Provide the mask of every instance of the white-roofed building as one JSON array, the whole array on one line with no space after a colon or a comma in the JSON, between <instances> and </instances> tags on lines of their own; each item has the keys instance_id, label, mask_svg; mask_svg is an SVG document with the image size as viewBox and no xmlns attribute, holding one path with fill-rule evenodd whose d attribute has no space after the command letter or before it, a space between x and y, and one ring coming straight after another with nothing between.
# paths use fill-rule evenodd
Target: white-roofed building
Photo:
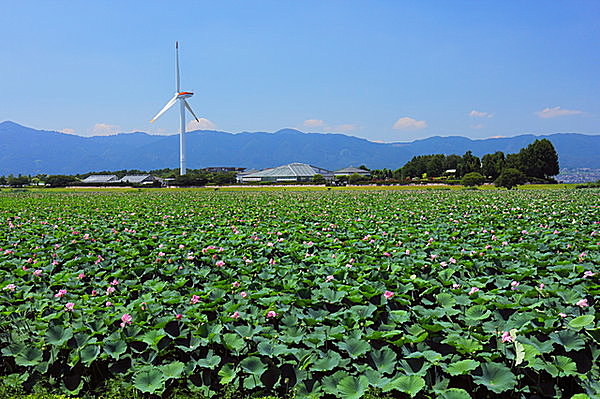
<instances>
[{"instance_id":1,"label":"white-roofed building","mask_svg":"<svg viewBox=\"0 0 600 399\"><path fill-rule=\"evenodd\" d=\"M120 183L124 183L140 185L150 185L157 181L161 181L161 180L151 175L147 174L145 175L127 175L120 179L119 181Z\"/></svg>"},{"instance_id":2,"label":"white-roofed building","mask_svg":"<svg viewBox=\"0 0 600 399\"><path fill-rule=\"evenodd\" d=\"M344 168L333 172L335 177L347 176L351 176L352 175L357 174L364 177L370 177L371 175L370 171L350 166L351 167Z\"/></svg>"},{"instance_id":3,"label":"white-roofed building","mask_svg":"<svg viewBox=\"0 0 600 399\"><path fill-rule=\"evenodd\" d=\"M292 164L283 165L278 167L266 169L254 173L246 174L239 177L242 183L274 182L311 182L314 176L318 174L322 175L327 180L331 180L333 177L333 172L322 168L302 163L290 163Z\"/></svg>"},{"instance_id":4,"label":"white-roofed building","mask_svg":"<svg viewBox=\"0 0 600 399\"><path fill-rule=\"evenodd\" d=\"M81 181L83 182L81 183L92 184L100 184L115 183L119 181L119 180L116 175L91 175Z\"/></svg>"}]
</instances>

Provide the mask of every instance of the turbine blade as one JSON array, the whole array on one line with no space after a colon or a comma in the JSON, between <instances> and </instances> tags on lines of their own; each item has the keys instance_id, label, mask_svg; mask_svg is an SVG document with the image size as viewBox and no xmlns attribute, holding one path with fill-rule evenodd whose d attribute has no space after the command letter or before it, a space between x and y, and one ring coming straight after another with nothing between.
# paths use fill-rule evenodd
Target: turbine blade
<instances>
[{"instance_id":1,"label":"turbine blade","mask_svg":"<svg viewBox=\"0 0 600 399\"><path fill-rule=\"evenodd\" d=\"M150 120L151 124L153 122L171 107L174 105L177 100L177 98L178 94L174 94L176 95L165 105L161 111L159 111L155 117Z\"/></svg>"},{"instance_id":2,"label":"turbine blade","mask_svg":"<svg viewBox=\"0 0 600 399\"><path fill-rule=\"evenodd\" d=\"M199 120L197 116L196 116L188 103L184 98L183 100L184 104L188 111L193 115L197 122L199 122Z\"/></svg>"}]
</instances>

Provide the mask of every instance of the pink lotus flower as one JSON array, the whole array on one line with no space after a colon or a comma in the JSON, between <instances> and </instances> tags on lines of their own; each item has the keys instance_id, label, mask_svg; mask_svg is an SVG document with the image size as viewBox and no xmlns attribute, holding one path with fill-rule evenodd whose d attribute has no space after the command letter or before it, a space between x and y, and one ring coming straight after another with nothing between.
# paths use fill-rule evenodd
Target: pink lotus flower
<instances>
[{"instance_id":1,"label":"pink lotus flower","mask_svg":"<svg viewBox=\"0 0 600 399\"><path fill-rule=\"evenodd\" d=\"M237 281L236 281L232 283L232 287L234 288L238 288L240 285L241 284Z\"/></svg>"},{"instance_id":2,"label":"pink lotus flower","mask_svg":"<svg viewBox=\"0 0 600 399\"><path fill-rule=\"evenodd\" d=\"M22 270L25 271L29 270L28 269L26 266L22 266Z\"/></svg>"},{"instance_id":3,"label":"pink lotus flower","mask_svg":"<svg viewBox=\"0 0 600 399\"><path fill-rule=\"evenodd\" d=\"M116 279L114 279L110 284L110 285L115 286L119 284L119 281Z\"/></svg>"},{"instance_id":4,"label":"pink lotus flower","mask_svg":"<svg viewBox=\"0 0 600 399\"><path fill-rule=\"evenodd\" d=\"M480 289L476 287L472 287L469 292L468 295L471 295L475 293L480 291Z\"/></svg>"},{"instance_id":5,"label":"pink lotus flower","mask_svg":"<svg viewBox=\"0 0 600 399\"><path fill-rule=\"evenodd\" d=\"M84 279L86 277L84 273L79 273L78 278L79 279Z\"/></svg>"},{"instance_id":6,"label":"pink lotus flower","mask_svg":"<svg viewBox=\"0 0 600 399\"><path fill-rule=\"evenodd\" d=\"M460 284L456 283L453 283L452 287L453 289L457 289L460 288Z\"/></svg>"},{"instance_id":7,"label":"pink lotus flower","mask_svg":"<svg viewBox=\"0 0 600 399\"><path fill-rule=\"evenodd\" d=\"M112 305L113 304L109 301L108 300L105 304L106 307L111 307Z\"/></svg>"},{"instance_id":8,"label":"pink lotus flower","mask_svg":"<svg viewBox=\"0 0 600 399\"><path fill-rule=\"evenodd\" d=\"M38 276L42 275L42 272L44 272L40 269L38 269L34 271L33 274L34 276Z\"/></svg>"},{"instance_id":9,"label":"pink lotus flower","mask_svg":"<svg viewBox=\"0 0 600 399\"><path fill-rule=\"evenodd\" d=\"M330 281L334 280L334 276L332 275L328 275L326 278L326 282L330 282Z\"/></svg>"},{"instance_id":10,"label":"pink lotus flower","mask_svg":"<svg viewBox=\"0 0 600 399\"><path fill-rule=\"evenodd\" d=\"M520 283L516 281L512 281L510 285L512 290L516 290L517 288L520 284Z\"/></svg>"},{"instance_id":11,"label":"pink lotus flower","mask_svg":"<svg viewBox=\"0 0 600 399\"><path fill-rule=\"evenodd\" d=\"M11 283L11 284L6 285L3 289L3 290L7 290L13 292L14 292L16 288L16 285Z\"/></svg>"},{"instance_id":12,"label":"pink lotus flower","mask_svg":"<svg viewBox=\"0 0 600 399\"><path fill-rule=\"evenodd\" d=\"M591 271L585 271L583 275L584 278L591 277L595 275L597 273L595 273Z\"/></svg>"},{"instance_id":13,"label":"pink lotus flower","mask_svg":"<svg viewBox=\"0 0 600 399\"><path fill-rule=\"evenodd\" d=\"M503 343L506 342L513 342L514 340L511 336L509 332L508 331L504 331L502 335L501 340Z\"/></svg>"},{"instance_id":14,"label":"pink lotus flower","mask_svg":"<svg viewBox=\"0 0 600 399\"><path fill-rule=\"evenodd\" d=\"M120 326L122 327L126 327L124 326L132 323L132 316L129 314L124 314L121 318L122 323L121 321Z\"/></svg>"},{"instance_id":15,"label":"pink lotus flower","mask_svg":"<svg viewBox=\"0 0 600 399\"><path fill-rule=\"evenodd\" d=\"M183 316L182 314L176 314L175 318L178 320L181 320Z\"/></svg>"},{"instance_id":16,"label":"pink lotus flower","mask_svg":"<svg viewBox=\"0 0 600 399\"><path fill-rule=\"evenodd\" d=\"M65 307L66 311L72 311L74 308L75 304L71 302L67 302L69 303L66 303Z\"/></svg>"},{"instance_id":17,"label":"pink lotus flower","mask_svg":"<svg viewBox=\"0 0 600 399\"><path fill-rule=\"evenodd\" d=\"M539 289L542 290L540 289L544 289L545 285L542 283L539 284Z\"/></svg>"},{"instance_id":18,"label":"pink lotus flower","mask_svg":"<svg viewBox=\"0 0 600 399\"><path fill-rule=\"evenodd\" d=\"M562 318L566 318L567 316L567 314L560 312L558 315Z\"/></svg>"},{"instance_id":19,"label":"pink lotus flower","mask_svg":"<svg viewBox=\"0 0 600 399\"><path fill-rule=\"evenodd\" d=\"M393 255L389 254L391 253L385 252L382 254L387 257L391 257Z\"/></svg>"},{"instance_id":20,"label":"pink lotus flower","mask_svg":"<svg viewBox=\"0 0 600 399\"><path fill-rule=\"evenodd\" d=\"M588 307L589 305L587 299L582 299L576 303L576 305L582 307L580 308Z\"/></svg>"},{"instance_id":21,"label":"pink lotus flower","mask_svg":"<svg viewBox=\"0 0 600 399\"><path fill-rule=\"evenodd\" d=\"M240 295L242 298L246 298L248 294L244 291L242 291L241 293L240 291Z\"/></svg>"},{"instance_id":22,"label":"pink lotus flower","mask_svg":"<svg viewBox=\"0 0 600 399\"><path fill-rule=\"evenodd\" d=\"M448 261L453 264L456 264L457 262L455 258L451 257Z\"/></svg>"},{"instance_id":23,"label":"pink lotus flower","mask_svg":"<svg viewBox=\"0 0 600 399\"><path fill-rule=\"evenodd\" d=\"M106 291L107 295L110 295L112 293L116 290L114 286L109 286Z\"/></svg>"},{"instance_id":24,"label":"pink lotus flower","mask_svg":"<svg viewBox=\"0 0 600 399\"><path fill-rule=\"evenodd\" d=\"M58 291L54 296L54 297L58 297L59 298L65 296L67 294L67 290L66 289L62 289Z\"/></svg>"},{"instance_id":25,"label":"pink lotus flower","mask_svg":"<svg viewBox=\"0 0 600 399\"><path fill-rule=\"evenodd\" d=\"M230 315L231 318L236 319L240 317L240 316L239 312L236 311L234 312Z\"/></svg>"},{"instance_id":26,"label":"pink lotus flower","mask_svg":"<svg viewBox=\"0 0 600 399\"><path fill-rule=\"evenodd\" d=\"M223 267L225 264L226 263L222 260L220 260L216 262L215 265L219 267Z\"/></svg>"},{"instance_id":27,"label":"pink lotus flower","mask_svg":"<svg viewBox=\"0 0 600 399\"><path fill-rule=\"evenodd\" d=\"M394 296L394 292L393 292L386 290L383 295L384 295L385 298L388 299L392 298Z\"/></svg>"},{"instance_id":28,"label":"pink lotus flower","mask_svg":"<svg viewBox=\"0 0 600 399\"><path fill-rule=\"evenodd\" d=\"M190 301L191 304L195 304L199 302L200 298L198 295L193 295Z\"/></svg>"},{"instance_id":29,"label":"pink lotus flower","mask_svg":"<svg viewBox=\"0 0 600 399\"><path fill-rule=\"evenodd\" d=\"M92 296L96 296L97 295L97 291L96 290L92 290L91 293Z\"/></svg>"},{"instance_id":30,"label":"pink lotus flower","mask_svg":"<svg viewBox=\"0 0 600 399\"><path fill-rule=\"evenodd\" d=\"M274 311L271 310L270 312L269 310L266 316L268 318L273 318L278 316L278 314Z\"/></svg>"}]
</instances>

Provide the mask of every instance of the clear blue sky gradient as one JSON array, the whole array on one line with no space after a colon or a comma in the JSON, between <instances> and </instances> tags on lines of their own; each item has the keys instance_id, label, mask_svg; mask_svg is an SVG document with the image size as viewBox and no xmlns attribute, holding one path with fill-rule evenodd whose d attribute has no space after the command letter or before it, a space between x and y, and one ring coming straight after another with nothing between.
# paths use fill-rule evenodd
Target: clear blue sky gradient
<instances>
[{"instance_id":1,"label":"clear blue sky gradient","mask_svg":"<svg viewBox=\"0 0 600 399\"><path fill-rule=\"evenodd\" d=\"M309 131L340 132L372 140L405 141L436 135L461 135L474 138L567 132L600 134L600 1L542 1L385 1L319 0L289 1L55 1L0 1L0 121L11 120L34 128L72 132L83 136L115 132L144 131L156 134L172 134L178 131L178 112L174 108L152 125L148 122L174 94L174 41L181 41L182 89L196 92L189 101L196 113L224 131L273 131L288 127Z\"/></svg>"}]
</instances>

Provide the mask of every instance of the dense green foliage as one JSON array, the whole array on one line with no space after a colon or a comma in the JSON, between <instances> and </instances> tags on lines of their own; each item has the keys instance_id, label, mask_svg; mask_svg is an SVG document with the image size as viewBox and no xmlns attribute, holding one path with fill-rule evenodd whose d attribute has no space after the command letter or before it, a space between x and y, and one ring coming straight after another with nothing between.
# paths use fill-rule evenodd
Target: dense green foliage
<instances>
[{"instance_id":1,"label":"dense green foliage","mask_svg":"<svg viewBox=\"0 0 600 399\"><path fill-rule=\"evenodd\" d=\"M484 176L477 172L471 172L466 174L465 174L461 180L461 184L468 187L477 186L478 186L483 184L485 180Z\"/></svg>"},{"instance_id":2,"label":"dense green foliage","mask_svg":"<svg viewBox=\"0 0 600 399\"><path fill-rule=\"evenodd\" d=\"M358 398L372 390L398 396L473 398L570 397L575 394L600 395L600 357L597 303L600 256L598 250L599 190L382 192L228 193L167 192L118 194L0 194L0 322L1 376L27 389L43 380L58 392L81 396L106 391L106 381L119 382L121 392L171 395L181 389L220 398L226 392L284 395L292 392L298 397Z\"/></svg>"},{"instance_id":3,"label":"dense green foliage","mask_svg":"<svg viewBox=\"0 0 600 399\"><path fill-rule=\"evenodd\" d=\"M499 177L495 180L494 184L499 187L503 187L509 189L509 190L514 187L521 184L525 183L527 178L520 170L512 168L507 168L502 171Z\"/></svg>"}]
</instances>

